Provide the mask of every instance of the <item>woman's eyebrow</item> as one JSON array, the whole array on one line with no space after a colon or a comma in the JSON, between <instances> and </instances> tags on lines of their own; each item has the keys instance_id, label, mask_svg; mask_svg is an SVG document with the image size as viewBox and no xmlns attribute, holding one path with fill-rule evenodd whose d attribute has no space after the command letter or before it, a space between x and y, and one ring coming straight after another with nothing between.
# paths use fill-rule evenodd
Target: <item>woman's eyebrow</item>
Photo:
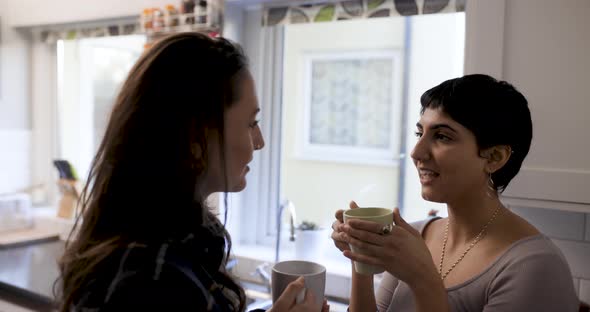
<instances>
[{"instance_id":1,"label":"woman's eyebrow","mask_svg":"<svg viewBox=\"0 0 590 312\"><path fill-rule=\"evenodd\" d=\"M443 128L447 129L453 132L457 133L457 131L449 125L447 124L435 124L430 127L430 129L435 130Z\"/></svg>"},{"instance_id":2,"label":"woman's eyebrow","mask_svg":"<svg viewBox=\"0 0 590 312\"><path fill-rule=\"evenodd\" d=\"M429 129L434 130L440 129L443 128L447 129L453 132L457 133L457 132L454 128L447 124L441 123L439 124L435 124L429 127ZM416 122L416 127L419 129L423 129L423 125L418 122L417 124Z\"/></svg>"}]
</instances>

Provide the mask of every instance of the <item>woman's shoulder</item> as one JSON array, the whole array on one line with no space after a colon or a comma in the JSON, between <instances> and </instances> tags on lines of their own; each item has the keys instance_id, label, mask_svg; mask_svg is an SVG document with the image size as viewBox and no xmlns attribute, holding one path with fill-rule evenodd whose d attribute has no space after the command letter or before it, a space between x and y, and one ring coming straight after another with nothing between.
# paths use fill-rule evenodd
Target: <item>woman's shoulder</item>
<instances>
[{"instance_id":1,"label":"woman's shoulder","mask_svg":"<svg viewBox=\"0 0 590 312\"><path fill-rule=\"evenodd\" d=\"M499 260L492 273L492 277L489 282L488 293L489 305L500 305L504 302L509 302L515 307L521 307L531 311L574 311L578 303L577 295L573 286L572 275L566 260L557 246L547 237L542 234L537 234L520 240L514 243L506 253Z\"/></svg>"},{"instance_id":2,"label":"woman's shoulder","mask_svg":"<svg viewBox=\"0 0 590 312\"><path fill-rule=\"evenodd\" d=\"M520 265L523 263L528 263L535 264L539 266L552 265L565 265L567 268L567 262L561 251L552 240L543 234L539 233L522 238L512 243L499 260L500 264L505 267L513 265ZM544 269L550 269L549 267Z\"/></svg>"},{"instance_id":3,"label":"woman's shoulder","mask_svg":"<svg viewBox=\"0 0 590 312\"><path fill-rule=\"evenodd\" d=\"M501 258L503 265L514 265L523 262L532 262L541 264L545 262L550 262L567 266L567 262L560 250L551 239L543 234L526 220L511 212L507 212L505 218L504 228L497 228L495 235L503 244L506 251L502 254Z\"/></svg>"},{"instance_id":4,"label":"woman's shoulder","mask_svg":"<svg viewBox=\"0 0 590 312\"><path fill-rule=\"evenodd\" d=\"M440 220L443 218L436 216L432 216L425 219L409 223L412 227L422 234L424 235L426 229L429 227L438 220Z\"/></svg>"}]
</instances>

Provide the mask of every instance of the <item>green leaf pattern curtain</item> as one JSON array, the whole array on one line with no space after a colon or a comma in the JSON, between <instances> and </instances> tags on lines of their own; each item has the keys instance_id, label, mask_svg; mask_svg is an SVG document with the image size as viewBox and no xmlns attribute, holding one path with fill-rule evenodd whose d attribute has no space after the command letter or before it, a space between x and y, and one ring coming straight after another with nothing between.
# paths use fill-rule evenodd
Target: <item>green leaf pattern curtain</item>
<instances>
[{"instance_id":1,"label":"green leaf pattern curtain","mask_svg":"<svg viewBox=\"0 0 590 312\"><path fill-rule=\"evenodd\" d=\"M41 41L48 44L54 44L59 40L73 40L87 38L91 38L111 36L129 35L142 33L138 23L134 20L131 20L126 23L115 23L108 25L98 27L94 26L74 26L64 27L64 29L49 29L41 31Z\"/></svg>"},{"instance_id":2,"label":"green leaf pattern curtain","mask_svg":"<svg viewBox=\"0 0 590 312\"><path fill-rule=\"evenodd\" d=\"M325 3L307 4L303 4L280 7L269 7L264 10L262 24L265 26L272 26L282 24L313 23L355 19L383 17L441 13L454 12L461 12L465 10L465 6L466 0L425 0L421 1L415 0L339 0L335 1L326 1Z\"/></svg>"}]
</instances>

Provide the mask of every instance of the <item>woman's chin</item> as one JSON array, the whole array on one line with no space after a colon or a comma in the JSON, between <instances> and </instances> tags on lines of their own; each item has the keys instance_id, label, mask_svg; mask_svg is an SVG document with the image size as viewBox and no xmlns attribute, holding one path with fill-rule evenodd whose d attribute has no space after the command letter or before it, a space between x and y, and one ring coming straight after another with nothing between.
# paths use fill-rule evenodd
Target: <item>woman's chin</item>
<instances>
[{"instance_id":1,"label":"woman's chin","mask_svg":"<svg viewBox=\"0 0 590 312\"><path fill-rule=\"evenodd\" d=\"M427 190L423 189L421 194L423 199L427 201L440 203L444 203L445 202L441 195L439 194L437 194L429 190Z\"/></svg>"},{"instance_id":2,"label":"woman's chin","mask_svg":"<svg viewBox=\"0 0 590 312\"><path fill-rule=\"evenodd\" d=\"M246 180L244 177L240 182L235 184L231 187L229 192L240 192L244 190L247 184Z\"/></svg>"}]
</instances>

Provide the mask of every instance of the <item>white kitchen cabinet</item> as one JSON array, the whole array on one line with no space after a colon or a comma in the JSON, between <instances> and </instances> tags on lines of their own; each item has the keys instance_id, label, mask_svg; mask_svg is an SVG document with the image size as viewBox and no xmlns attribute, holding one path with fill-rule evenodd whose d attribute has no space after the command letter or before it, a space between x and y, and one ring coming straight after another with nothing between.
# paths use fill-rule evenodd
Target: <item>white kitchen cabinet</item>
<instances>
[{"instance_id":1,"label":"white kitchen cabinet","mask_svg":"<svg viewBox=\"0 0 590 312\"><path fill-rule=\"evenodd\" d=\"M590 140L587 135L590 118L590 101L588 96L590 64L590 33L581 29L590 29L590 3L585 0L569 0L556 2L551 0L494 1L493 3L476 0L468 3L466 29L466 73L482 72L488 73L512 83L527 97L533 120L533 144L521 171L504 193L504 199L509 204L533 207L590 212Z\"/></svg>"}]
</instances>

